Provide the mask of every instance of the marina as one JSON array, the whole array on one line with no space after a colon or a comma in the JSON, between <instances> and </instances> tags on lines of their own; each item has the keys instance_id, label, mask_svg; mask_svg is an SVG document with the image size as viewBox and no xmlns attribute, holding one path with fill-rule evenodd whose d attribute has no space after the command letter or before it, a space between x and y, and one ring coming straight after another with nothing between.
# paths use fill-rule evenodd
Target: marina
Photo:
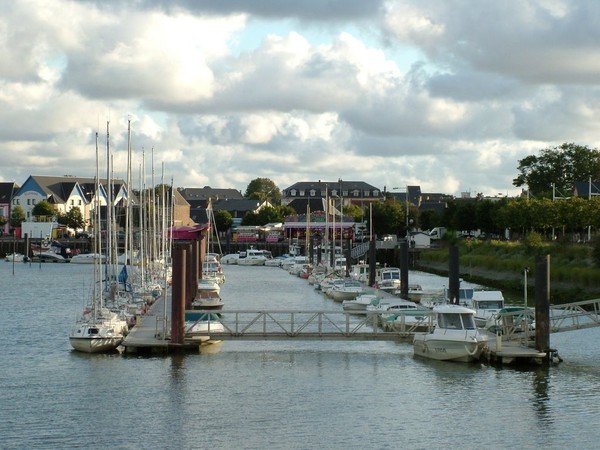
<instances>
[{"instance_id":1,"label":"marina","mask_svg":"<svg viewBox=\"0 0 600 450\"><path fill-rule=\"evenodd\" d=\"M6 406L0 410L0 445L4 448L158 448L340 448L429 447L434 446L471 448L476 443L493 448L565 448L595 448L600 432L589 425L597 420L597 395L590 387L600 382L600 351L597 346L597 327L551 334L551 346L559 349L564 360L560 365L527 369L436 361L415 357L409 341L315 340L224 340L218 353L176 353L166 356L123 354L85 354L72 351L66 336L90 286L89 268L84 265L56 264L51 265L17 264L12 276L12 263L0 263L0 286L4 295L4 335L13 337L2 356L3 370L2 384ZM225 268L227 279L221 292L227 310L331 310L342 305L331 301L301 279L274 267L230 267ZM119 400L123 414L102 414L88 421L83 414L92 398L98 409L109 410ZM438 289L448 281L430 274L410 272L411 280ZM197 425L209 411L212 418L210 433L200 439ZM485 432L496 429L499 422L510 428L508 433ZM360 431L348 432L348 424L361 423Z\"/></svg>"}]
</instances>

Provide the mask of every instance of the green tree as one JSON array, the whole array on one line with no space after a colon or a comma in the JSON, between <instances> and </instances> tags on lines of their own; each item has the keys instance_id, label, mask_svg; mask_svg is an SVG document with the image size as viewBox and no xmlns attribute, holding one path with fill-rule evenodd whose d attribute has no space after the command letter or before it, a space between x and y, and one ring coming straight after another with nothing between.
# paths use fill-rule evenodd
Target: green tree
<instances>
[{"instance_id":1,"label":"green tree","mask_svg":"<svg viewBox=\"0 0 600 450\"><path fill-rule=\"evenodd\" d=\"M219 210L214 212L215 228L220 232L224 232L228 230L233 223L233 217L228 211L224 210Z\"/></svg>"},{"instance_id":2,"label":"green tree","mask_svg":"<svg viewBox=\"0 0 600 450\"><path fill-rule=\"evenodd\" d=\"M373 203L372 208L373 232L378 235L389 234L404 235L406 231L405 219L406 215L405 208L398 202L393 199L388 199L381 203Z\"/></svg>"},{"instance_id":3,"label":"green tree","mask_svg":"<svg viewBox=\"0 0 600 450\"><path fill-rule=\"evenodd\" d=\"M47 217L51 218L56 215L55 207L47 201L43 200L35 205L32 211L32 216L37 217Z\"/></svg>"},{"instance_id":4,"label":"green tree","mask_svg":"<svg viewBox=\"0 0 600 450\"><path fill-rule=\"evenodd\" d=\"M570 196L576 182L586 180L590 177L597 180L600 176L600 154L598 150L571 143L563 143L562 145L541 150L539 155L530 155L520 160L518 168L519 174L513 181L513 185L518 187L525 186L537 197L544 196L551 197L554 185L557 196Z\"/></svg>"},{"instance_id":5,"label":"green tree","mask_svg":"<svg viewBox=\"0 0 600 450\"><path fill-rule=\"evenodd\" d=\"M424 230L429 230L441 224L443 215L438 212L434 210L425 210L420 212L420 227Z\"/></svg>"},{"instance_id":6,"label":"green tree","mask_svg":"<svg viewBox=\"0 0 600 450\"><path fill-rule=\"evenodd\" d=\"M22 207L19 205L17 205L12 208L10 220L10 226L14 228L19 227L20 227L22 222L26 221L26 216L24 211Z\"/></svg>"},{"instance_id":7,"label":"green tree","mask_svg":"<svg viewBox=\"0 0 600 450\"><path fill-rule=\"evenodd\" d=\"M243 197L250 199L256 199L262 201L267 201L273 205L281 205L281 191L273 181L268 178L256 178L249 183Z\"/></svg>"},{"instance_id":8,"label":"green tree","mask_svg":"<svg viewBox=\"0 0 600 450\"><path fill-rule=\"evenodd\" d=\"M361 222L364 218L364 212L362 208L361 208L357 205L353 204L349 204L342 207L342 213L347 216L349 216L353 218L355 222Z\"/></svg>"},{"instance_id":9,"label":"green tree","mask_svg":"<svg viewBox=\"0 0 600 450\"><path fill-rule=\"evenodd\" d=\"M63 214L58 213L58 220L59 224L65 225L70 228L76 230L80 229L84 227L86 223L79 207L72 207L67 213Z\"/></svg>"}]
</instances>

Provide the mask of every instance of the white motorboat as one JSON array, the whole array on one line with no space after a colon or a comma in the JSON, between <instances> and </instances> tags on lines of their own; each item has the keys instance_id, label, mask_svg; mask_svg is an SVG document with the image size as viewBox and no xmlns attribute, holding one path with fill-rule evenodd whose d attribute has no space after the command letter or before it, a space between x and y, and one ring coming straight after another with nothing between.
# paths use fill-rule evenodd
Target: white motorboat
<instances>
[{"instance_id":1,"label":"white motorboat","mask_svg":"<svg viewBox=\"0 0 600 450\"><path fill-rule=\"evenodd\" d=\"M254 249L248 249L240 252L237 264L241 266L264 266L266 261L268 257L262 250Z\"/></svg>"},{"instance_id":2,"label":"white motorboat","mask_svg":"<svg viewBox=\"0 0 600 450\"><path fill-rule=\"evenodd\" d=\"M359 295L355 298L350 300L342 300L342 308L346 311L367 311L369 306L375 306L379 304L381 299L377 294L372 294L364 293Z\"/></svg>"},{"instance_id":3,"label":"white motorboat","mask_svg":"<svg viewBox=\"0 0 600 450\"><path fill-rule=\"evenodd\" d=\"M430 309L423 307L412 301L401 299L392 303L382 303L369 309L380 312L380 322L384 331L404 332L427 331L432 330L435 323L435 317Z\"/></svg>"},{"instance_id":4,"label":"white motorboat","mask_svg":"<svg viewBox=\"0 0 600 450\"><path fill-rule=\"evenodd\" d=\"M199 279L197 283L197 294L206 293L214 293L218 295L220 291L221 286L216 277L204 277L206 278Z\"/></svg>"},{"instance_id":5,"label":"white motorboat","mask_svg":"<svg viewBox=\"0 0 600 450\"><path fill-rule=\"evenodd\" d=\"M24 255L20 253L12 253L10 254L6 254L5 259L5 261L12 262L24 262L25 260L25 255Z\"/></svg>"},{"instance_id":6,"label":"white motorboat","mask_svg":"<svg viewBox=\"0 0 600 450\"><path fill-rule=\"evenodd\" d=\"M376 270L376 277L375 281L378 288L385 291L392 292L400 288L400 269L395 267L385 267Z\"/></svg>"},{"instance_id":7,"label":"white motorboat","mask_svg":"<svg viewBox=\"0 0 600 450\"><path fill-rule=\"evenodd\" d=\"M217 313L203 313L199 312L195 313L186 312L185 332L187 337L194 338L204 341L210 340L212 335L224 332L225 329L223 325L220 321Z\"/></svg>"},{"instance_id":8,"label":"white motorboat","mask_svg":"<svg viewBox=\"0 0 600 450\"><path fill-rule=\"evenodd\" d=\"M477 329L474 318L476 312L461 305L443 304L434 307L433 311L436 316L436 326L431 332L421 333L415 333L413 341L413 350L415 355L438 360L468 362L478 360L488 341L488 336Z\"/></svg>"},{"instance_id":9,"label":"white motorboat","mask_svg":"<svg viewBox=\"0 0 600 450\"><path fill-rule=\"evenodd\" d=\"M224 303L218 293L212 292L198 292L197 296L192 303L192 308L200 310L218 310L223 309Z\"/></svg>"},{"instance_id":10,"label":"white motorboat","mask_svg":"<svg viewBox=\"0 0 600 450\"><path fill-rule=\"evenodd\" d=\"M487 329L495 324L495 319L497 315L504 306L504 298L502 292L497 290L488 290L469 288L460 288L458 302L459 304L475 311L475 323L477 327ZM445 288L444 295L445 300L448 301L449 297L449 291Z\"/></svg>"},{"instance_id":11,"label":"white motorboat","mask_svg":"<svg viewBox=\"0 0 600 450\"><path fill-rule=\"evenodd\" d=\"M342 302L345 300L351 300L355 298L360 294L363 293L363 285L359 281L349 278L345 278L342 283L338 283L334 284L328 292L328 294L334 301L338 302Z\"/></svg>"},{"instance_id":12,"label":"white motorboat","mask_svg":"<svg viewBox=\"0 0 600 450\"><path fill-rule=\"evenodd\" d=\"M222 256L220 260L222 264L226 264L230 265L233 264L237 264L239 259L239 254L237 253L231 253L233 254L229 254Z\"/></svg>"},{"instance_id":13,"label":"white motorboat","mask_svg":"<svg viewBox=\"0 0 600 450\"><path fill-rule=\"evenodd\" d=\"M97 262L104 263L105 259L104 255L96 253L85 253L79 254L71 257L70 262L74 264L94 264L97 260Z\"/></svg>"}]
</instances>

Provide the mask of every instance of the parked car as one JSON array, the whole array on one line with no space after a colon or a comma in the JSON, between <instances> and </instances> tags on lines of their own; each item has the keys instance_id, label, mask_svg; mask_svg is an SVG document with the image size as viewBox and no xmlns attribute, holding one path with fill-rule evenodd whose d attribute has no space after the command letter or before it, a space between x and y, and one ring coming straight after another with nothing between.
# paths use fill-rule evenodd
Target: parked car
<instances>
[{"instance_id":1,"label":"parked car","mask_svg":"<svg viewBox=\"0 0 600 450\"><path fill-rule=\"evenodd\" d=\"M75 234L75 238L80 239L87 239L91 238L92 234L92 233L88 231L83 230L81 231L77 231Z\"/></svg>"}]
</instances>

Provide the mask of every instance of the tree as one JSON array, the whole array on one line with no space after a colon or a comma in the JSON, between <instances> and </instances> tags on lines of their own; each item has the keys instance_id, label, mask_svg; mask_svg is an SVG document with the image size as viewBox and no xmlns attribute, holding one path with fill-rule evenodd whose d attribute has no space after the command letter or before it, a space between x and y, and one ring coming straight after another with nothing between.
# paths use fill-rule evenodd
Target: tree
<instances>
[{"instance_id":1,"label":"tree","mask_svg":"<svg viewBox=\"0 0 600 450\"><path fill-rule=\"evenodd\" d=\"M58 222L63 225L65 225L70 228L76 230L83 228L85 225L85 221L79 207L73 207L65 214L58 214Z\"/></svg>"},{"instance_id":2,"label":"tree","mask_svg":"<svg viewBox=\"0 0 600 450\"><path fill-rule=\"evenodd\" d=\"M224 210L219 210L214 212L215 228L220 232L224 232L228 230L233 223L233 217L228 211Z\"/></svg>"},{"instance_id":3,"label":"tree","mask_svg":"<svg viewBox=\"0 0 600 450\"><path fill-rule=\"evenodd\" d=\"M15 205L12 209L10 220L10 226L14 228L19 227L20 227L22 222L26 221L26 216L24 211L22 207L19 205Z\"/></svg>"},{"instance_id":4,"label":"tree","mask_svg":"<svg viewBox=\"0 0 600 450\"><path fill-rule=\"evenodd\" d=\"M281 205L281 191L273 181L267 178L256 178L249 183L245 192L244 197L250 199L256 199L262 201L267 201L273 205Z\"/></svg>"},{"instance_id":5,"label":"tree","mask_svg":"<svg viewBox=\"0 0 600 450\"><path fill-rule=\"evenodd\" d=\"M37 217L52 217L56 215L55 207L47 201L43 200L35 205L32 211L32 216Z\"/></svg>"},{"instance_id":6,"label":"tree","mask_svg":"<svg viewBox=\"0 0 600 450\"><path fill-rule=\"evenodd\" d=\"M553 184L559 196L569 196L573 190L576 182L586 180L590 178L596 179L600 178L600 154L598 150L570 143L565 143L557 147L552 147L541 150L540 156L530 155L520 160L518 168L520 174L512 181L516 187L527 186L530 192L534 193L536 197L544 196L549 197L553 191Z\"/></svg>"},{"instance_id":7,"label":"tree","mask_svg":"<svg viewBox=\"0 0 600 450\"><path fill-rule=\"evenodd\" d=\"M355 222L362 222L364 218L364 213L363 209L358 206L353 204L351 204L343 206L342 211L343 214L349 216L353 218Z\"/></svg>"}]
</instances>

